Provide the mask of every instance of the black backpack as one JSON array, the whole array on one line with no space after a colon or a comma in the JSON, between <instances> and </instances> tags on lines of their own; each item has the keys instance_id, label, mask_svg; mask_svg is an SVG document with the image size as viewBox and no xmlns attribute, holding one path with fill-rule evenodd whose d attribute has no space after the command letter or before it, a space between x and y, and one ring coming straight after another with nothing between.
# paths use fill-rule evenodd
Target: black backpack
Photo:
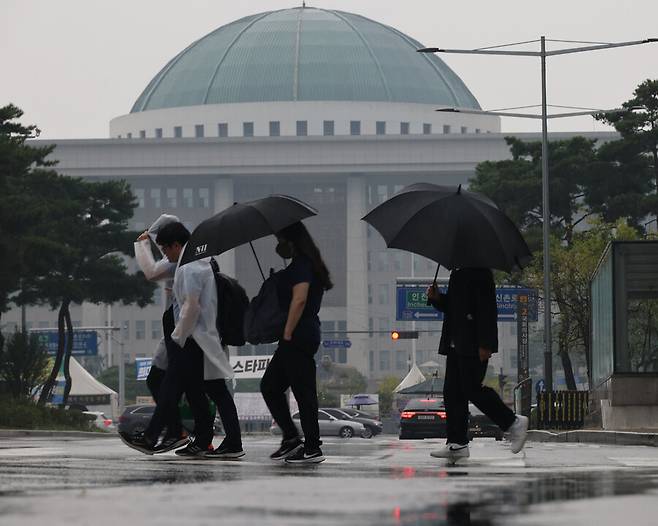
<instances>
[{"instance_id":1,"label":"black backpack","mask_svg":"<svg viewBox=\"0 0 658 526\"><path fill-rule=\"evenodd\" d=\"M218 302L218 313L216 323L217 329L219 333L222 345L243 346L245 342L242 328L246 310L249 304L249 300L244 288L234 279L220 272L219 267L214 258L211 258L210 263L216 283Z\"/></svg>"},{"instance_id":2,"label":"black backpack","mask_svg":"<svg viewBox=\"0 0 658 526\"><path fill-rule=\"evenodd\" d=\"M288 313L282 310L279 299L278 282L280 274L270 270L270 277L264 281L258 294L250 302L244 317L244 337L250 344L259 344L272 343L278 341L282 338Z\"/></svg>"}]
</instances>

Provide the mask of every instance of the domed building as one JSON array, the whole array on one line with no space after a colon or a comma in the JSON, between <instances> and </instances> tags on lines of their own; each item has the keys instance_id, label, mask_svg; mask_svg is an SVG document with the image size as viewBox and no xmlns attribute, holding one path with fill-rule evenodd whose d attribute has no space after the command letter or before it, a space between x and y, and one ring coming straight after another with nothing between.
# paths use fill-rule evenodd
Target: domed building
<instances>
[{"instance_id":1,"label":"domed building","mask_svg":"<svg viewBox=\"0 0 658 526\"><path fill-rule=\"evenodd\" d=\"M189 228L238 201L247 201L275 193L293 195L318 209L318 215L305 221L326 259L335 287L325 295L321 316L324 343L316 357L353 366L373 381L390 375L404 377L413 358L419 365L436 358L440 325L436 322L418 320L419 340L391 341L391 329L410 329L413 322L396 320L396 278L434 276L435 263L405 252L386 249L382 237L360 220L368 211L410 183L467 184L479 162L510 158L497 116L434 111L441 107L479 109L478 101L456 74L436 56L416 53L423 45L398 30L356 14L313 8L292 8L252 15L230 23L197 40L170 60L138 95L131 111L110 121L110 138L48 141L57 145L53 155L60 173L94 180L125 179L131 184L138 203L131 227L141 232L162 213L177 214ZM157 291L149 307L84 305L71 308L74 326L93 327L111 324L122 328L117 344L105 339L99 352L102 367L118 364L120 348L129 360L151 356L161 335L162 290ZM237 278L253 296L263 282L258 266L248 245L218 257L222 271ZM516 346L513 324L500 324L501 350L494 366L515 375ZM283 266L275 255L273 237L253 243L264 271ZM56 327L56 312L37 307L28 309L28 323L37 328ZM246 346L232 351L236 356L272 353L273 347ZM3 323L17 323L21 314L15 309L3 316ZM539 134L515 134L539 141Z\"/></svg>"},{"instance_id":2,"label":"domed building","mask_svg":"<svg viewBox=\"0 0 658 526\"><path fill-rule=\"evenodd\" d=\"M292 8L249 16L221 27L190 45L169 61L141 93L129 114L113 119L110 128L111 137L218 137L364 135L498 132L498 117L434 113L436 107L480 109L477 100L454 72L436 56L416 53L422 45L410 37L392 28L355 14L312 8Z\"/></svg>"}]
</instances>

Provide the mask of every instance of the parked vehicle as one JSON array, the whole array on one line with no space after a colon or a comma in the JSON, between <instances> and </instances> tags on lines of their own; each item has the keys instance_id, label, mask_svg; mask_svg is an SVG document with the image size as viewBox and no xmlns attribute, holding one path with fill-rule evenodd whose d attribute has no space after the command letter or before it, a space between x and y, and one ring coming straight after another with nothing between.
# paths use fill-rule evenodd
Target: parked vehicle
<instances>
[{"instance_id":1,"label":"parked vehicle","mask_svg":"<svg viewBox=\"0 0 658 526\"><path fill-rule=\"evenodd\" d=\"M116 427L111 419L107 418L107 417L103 412L84 411L82 413L89 416L91 422L98 428L107 431L114 431Z\"/></svg>"},{"instance_id":2,"label":"parked vehicle","mask_svg":"<svg viewBox=\"0 0 658 526\"><path fill-rule=\"evenodd\" d=\"M339 419L345 419L358 422L364 425L365 429L364 433L362 435L363 438L371 438L381 433L383 429L383 423L371 415L368 417L359 416L359 412L360 411L342 408L322 408L322 410Z\"/></svg>"},{"instance_id":3,"label":"parked vehicle","mask_svg":"<svg viewBox=\"0 0 658 526\"><path fill-rule=\"evenodd\" d=\"M155 405L138 405L131 405L126 407L123 413L119 418L118 431L122 433L133 434L143 432L146 428L155 410ZM194 428L194 421L190 410L186 403L182 403L179 407L180 408L183 428L189 433L192 433ZM216 415L214 421L214 434L223 434L220 418ZM211 412L215 412L215 405L211 402L210 407Z\"/></svg>"},{"instance_id":4,"label":"parked vehicle","mask_svg":"<svg viewBox=\"0 0 658 526\"><path fill-rule=\"evenodd\" d=\"M477 437L492 437L499 441L503 439L503 434L502 430L473 404L469 402L469 438L471 439Z\"/></svg>"},{"instance_id":5,"label":"parked vehicle","mask_svg":"<svg viewBox=\"0 0 658 526\"><path fill-rule=\"evenodd\" d=\"M399 439L432 438L446 438L446 414L442 399L432 398L427 399L413 399L408 402L400 416L400 430Z\"/></svg>"},{"instance_id":6,"label":"parked vehicle","mask_svg":"<svg viewBox=\"0 0 658 526\"><path fill-rule=\"evenodd\" d=\"M354 436L361 436L366 432L363 424L349 419L339 419L331 415L324 410L318 410L318 419L320 434L322 436L339 436L343 438L350 438ZM295 412L292 416L294 422L300 434L303 433L301 426L299 412ZM281 434L281 430L273 420L270 430L273 434Z\"/></svg>"}]
</instances>

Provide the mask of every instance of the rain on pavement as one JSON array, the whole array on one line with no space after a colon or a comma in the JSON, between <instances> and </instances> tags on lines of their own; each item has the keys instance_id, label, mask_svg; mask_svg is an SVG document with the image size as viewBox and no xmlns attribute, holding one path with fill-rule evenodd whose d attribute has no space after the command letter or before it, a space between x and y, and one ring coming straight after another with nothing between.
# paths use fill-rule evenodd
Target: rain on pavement
<instances>
[{"instance_id":1,"label":"rain on pavement","mask_svg":"<svg viewBox=\"0 0 658 526\"><path fill-rule=\"evenodd\" d=\"M0 522L4 525L47 523L51 525L185 524L327 525L332 524L387 525L415 525L580 524L615 524L632 520L634 526L654 524L658 511L658 448L585 444L528 443L524 453L512 455L505 444L482 438L472 442L470 460L452 467L428 454L442 445L443 440L401 441L391 435L370 439L325 439L323 449L328 460L315 466L294 466L270 461L267 456L278 445L276 437L250 436L245 439L246 458L238 461L196 460L180 459L172 453L150 457L128 449L116 438L69 439L54 437L0 437Z\"/></svg>"}]
</instances>

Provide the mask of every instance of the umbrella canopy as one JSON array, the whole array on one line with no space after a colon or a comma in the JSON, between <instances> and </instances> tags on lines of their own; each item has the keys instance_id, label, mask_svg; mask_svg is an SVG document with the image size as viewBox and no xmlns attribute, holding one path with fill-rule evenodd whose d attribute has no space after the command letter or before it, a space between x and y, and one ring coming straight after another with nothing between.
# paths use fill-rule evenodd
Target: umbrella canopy
<instances>
[{"instance_id":1,"label":"umbrella canopy","mask_svg":"<svg viewBox=\"0 0 658 526\"><path fill-rule=\"evenodd\" d=\"M284 195L273 195L260 199L243 203L237 203L200 223L192 234L181 259L181 265L199 259L214 255L218 255L238 246L266 236L274 234L286 227L311 216L317 215L317 211L302 201L293 197Z\"/></svg>"},{"instance_id":2,"label":"umbrella canopy","mask_svg":"<svg viewBox=\"0 0 658 526\"><path fill-rule=\"evenodd\" d=\"M375 405L379 403L367 394L357 394L352 397L346 404L352 406L371 405Z\"/></svg>"},{"instance_id":3,"label":"umbrella canopy","mask_svg":"<svg viewBox=\"0 0 658 526\"><path fill-rule=\"evenodd\" d=\"M433 260L449 269L472 267L482 267L493 268L509 272L528 263L532 256L528 246L514 223L487 197L458 187L420 183L408 186L367 214L363 219L381 234L389 248L396 248L416 253Z\"/></svg>"},{"instance_id":4,"label":"umbrella canopy","mask_svg":"<svg viewBox=\"0 0 658 526\"><path fill-rule=\"evenodd\" d=\"M441 379L436 376L432 376L432 377L418 384L397 391L398 394L413 395L421 395L419 394L433 395L442 394L443 390L443 379Z\"/></svg>"},{"instance_id":5,"label":"umbrella canopy","mask_svg":"<svg viewBox=\"0 0 658 526\"><path fill-rule=\"evenodd\" d=\"M395 389L394 388L394 393L397 393L403 389L423 382L426 378L418 367L416 363L414 363L405 377Z\"/></svg>"}]
</instances>

